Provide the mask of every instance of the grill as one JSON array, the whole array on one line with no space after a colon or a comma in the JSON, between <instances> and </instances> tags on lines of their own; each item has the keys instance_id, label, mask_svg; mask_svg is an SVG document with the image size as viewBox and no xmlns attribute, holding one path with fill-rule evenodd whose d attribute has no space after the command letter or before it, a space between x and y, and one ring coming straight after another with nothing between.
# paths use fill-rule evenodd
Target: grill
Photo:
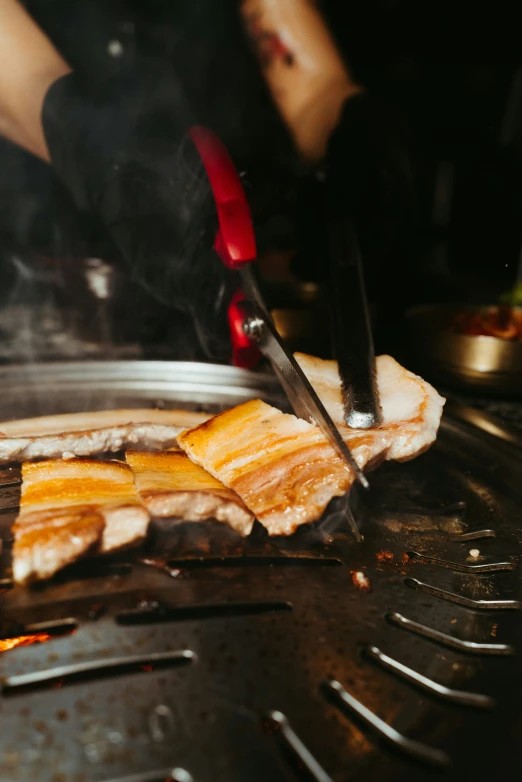
<instances>
[{"instance_id":1,"label":"grill","mask_svg":"<svg viewBox=\"0 0 522 782\"><path fill-rule=\"evenodd\" d=\"M459 418L455 410L446 413L438 442L423 458L404 465L386 464L373 475L368 496L354 495L352 505L366 540L359 546L351 540L341 501L335 501L322 521L285 540L271 539L259 528L244 542L222 524L155 524L147 547L108 559L75 565L47 584L30 589L10 588L10 529L18 502L19 472L5 468L0 475L0 530L4 541L0 604L1 693L0 780L7 782L257 782L433 779L458 780L469 774L479 779L514 775L520 718L521 585L518 564L522 494L520 450ZM224 367L156 362L88 363L1 369L1 418L114 407L160 405L218 410L256 396L281 405L280 391L271 378Z\"/></svg>"}]
</instances>

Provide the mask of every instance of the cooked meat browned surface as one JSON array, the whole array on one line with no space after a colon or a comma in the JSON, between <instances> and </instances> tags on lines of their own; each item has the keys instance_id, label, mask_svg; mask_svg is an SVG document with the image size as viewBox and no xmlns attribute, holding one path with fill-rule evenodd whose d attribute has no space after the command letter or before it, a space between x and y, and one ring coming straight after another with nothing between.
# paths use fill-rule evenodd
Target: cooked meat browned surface
<instances>
[{"instance_id":1,"label":"cooked meat browned surface","mask_svg":"<svg viewBox=\"0 0 522 782\"><path fill-rule=\"evenodd\" d=\"M21 462L30 460L60 458L64 456L88 456L100 453L119 451L127 447L160 448L175 445L177 434L186 428L195 426L208 419L209 415L181 410L132 409L128 410L112 410L50 416L0 423L0 463Z\"/></svg>"},{"instance_id":2,"label":"cooked meat browned surface","mask_svg":"<svg viewBox=\"0 0 522 782\"><path fill-rule=\"evenodd\" d=\"M390 356L382 355L376 358L377 382L383 417L382 425L371 431L386 451L386 460L405 461L414 458L427 450L436 439L445 400L430 384L404 368ZM357 438L360 433L344 426L340 378L336 361L324 360L296 352L295 357L349 445L352 438Z\"/></svg>"},{"instance_id":3,"label":"cooked meat browned surface","mask_svg":"<svg viewBox=\"0 0 522 782\"><path fill-rule=\"evenodd\" d=\"M225 522L242 535L248 535L252 528L254 519L252 514L246 507L240 497L201 467L192 462L183 451L144 451L128 450L125 458L132 469L139 496L153 517L173 517L194 522L212 519Z\"/></svg>"},{"instance_id":4,"label":"cooked meat browned surface","mask_svg":"<svg viewBox=\"0 0 522 782\"><path fill-rule=\"evenodd\" d=\"M193 461L197 462L240 496L248 507L272 535L287 535L293 533L299 525L319 518L332 497L346 494L355 477L336 454L320 429L292 415L287 415L259 400L254 400L224 412L204 424L179 436L178 441ZM363 437L360 449L354 447L354 455L362 467L366 462L366 451Z\"/></svg>"},{"instance_id":5,"label":"cooked meat browned surface","mask_svg":"<svg viewBox=\"0 0 522 782\"><path fill-rule=\"evenodd\" d=\"M179 435L178 442L190 457L238 494L272 536L292 534L299 525L319 519L332 497L347 493L353 482L354 475L338 458L319 428L256 400L227 411L193 429ZM332 416L360 467L372 468L384 459L408 460L426 450L436 438L444 400L429 384L403 368L388 355L377 358L377 378L384 418L382 426L371 430L353 430L344 425L340 382L337 363L297 354L297 359Z\"/></svg>"},{"instance_id":6,"label":"cooked meat browned surface","mask_svg":"<svg viewBox=\"0 0 522 782\"><path fill-rule=\"evenodd\" d=\"M22 467L22 488L20 512L14 524L13 575L15 582L22 583L48 578L92 549L102 552L110 552L145 538L149 522L149 514L139 501L130 467L123 462L80 459L24 463Z\"/></svg>"}]
</instances>

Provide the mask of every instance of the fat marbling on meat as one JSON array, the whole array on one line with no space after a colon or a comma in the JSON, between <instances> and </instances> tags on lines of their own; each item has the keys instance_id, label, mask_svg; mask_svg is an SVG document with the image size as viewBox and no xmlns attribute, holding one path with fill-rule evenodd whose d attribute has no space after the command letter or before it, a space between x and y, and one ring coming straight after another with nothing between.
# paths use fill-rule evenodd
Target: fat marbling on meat
<instances>
[{"instance_id":1,"label":"fat marbling on meat","mask_svg":"<svg viewBox=\"0 0 522 782\"><path fill-rule=\"evenodd\" d=\"M172 517L194 522L212 519L227 523L241 535L246 536L251 532L254 520L253 515L235 492L228 488L204 469L191 461L185 453L179 450L159 451L144 451L128 450L125 458L132 470L139 497L153 517Z\"/></svg>"},{"instance_id":2,"label":"fat marbling on meat","mask_svg":"<svg viewBox=\"0 0 522 782\"><path fill-rule=\"evenodd\" d=\"M429 383L406 369L390 356L382 355L376 358L376 375L380 401L382 406L383 420L380 426L367 432L381 442L386 460L407 461L421 454L429 448L436 439L445 400ZM297 352L295 358L305 374L348 444L364 430L350 429L344 425L341 385L337 362L332 360L325 360Z\"/></svg>"},{"instance_id":3,"label":"fat marbling on meat","mask_svg":"<svg viewBox=\"0 0 522 782\"><path fill-rule=\"evenodd\" d=\"M319 519L332 497L346 495L354 481L354 474L339 458L319 428L255 399L227 411L178 436L178 444L193 460L237 493L271 535L290 535L302 524ZM296 358L337 425L360 467L371 469L385 459L408 460L425 451L435 441L445 400L427 383L402 367L389 356L377 357L377 379L383 410L383 425L372 430L354 430L344 426L340 379L336 363L298 354Z\"/></svg>"},{"instance_id":4,"label":"fat marbling on meat","mask_svg":"<svg viewBox=\"0 0 522 782\"><path fill-rule=\"evenodd\" d=\"M150 517L148 512L139 501L130 467L123 462L82 459L54 460L23 464L20 512L14 524L13 577L15 582L21 584L36 580L49 578L63 568L91 551L107 553L142 540L146 535Z\"/></svg>"},{"instance_id":5,"label":"fat marbling on meat","mask_svg":"<svg viewBox=\"0 0 522 782\"><path fill-rule=\"evenodd\" d=\"M288 535L293 533L299 525L318 519L332 498L346 494L356 477L338 456L319 428L292 415L285 414L260 400L253 400L224 412L196 428L179 435L178 442L194 462L200 465L239 495L247 506L272 535ZM368 436L363 432L352 444L352 453L362 468L377 456L373 441L368 445Z\"/></svg>"},{"instance_id":6,"label":"fat marbling on meat","mask_svg":"<svg viewBox=\"0 0 522 782\"><path fill-rule=\"evenodd\" d=\"M0 464L43 459L55 459L64 456L89 456L100 453L114 452L139 445L144 448L166 448L175 444L177 435L186 428L195 426L209 418L208 414L179 410L130 409L126 410L111 410L49 416L0 423Z\"/></svg>"}]
</instances>

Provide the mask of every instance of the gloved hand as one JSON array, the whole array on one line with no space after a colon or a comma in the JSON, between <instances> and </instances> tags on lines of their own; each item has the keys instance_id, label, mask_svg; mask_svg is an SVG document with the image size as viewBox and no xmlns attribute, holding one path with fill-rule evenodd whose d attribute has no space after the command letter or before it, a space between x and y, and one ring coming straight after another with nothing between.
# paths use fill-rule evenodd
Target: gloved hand
<instances>
[{"instance_id":1,"label":"gloved hand","mask_svg":"<svg viewBox=\"0 0 522 782\"><path fill-rule=\"evenodd\" d=\"M83 212L98 214L131 275L162 302L192 314L202 346L209 357L221 358L227 342L226 310L228 281L225 269L216 259L212 250L216 221L212 196L204 170L192 144L184 133L193 121L182 101L182 93L174 74L167 88L165 76L158 80L151 68L139 81L129 72L88 89L74 73L61 78L51 86L44 101L42 121L52 163L59 178L72 194L77 207Z\"/></svg>"},{"instance_id":2,"label":"gloved hand","mask_svg":"<svg viewBox=\"0 0 522 782\"><path fill-rule=\"evenodd\" d=\"M303 191L299 222L300 250L292 263L292 270L300 278L326 283L325 249L327 245L325 230L325 210L331 210L342 222L347 216L354 219L361 248L365 276L369 292L379 296L383 288L384 277L390 272L390 257L402 253L404 237L410 234L415 215L415 183L410 165L411 145L408 129L398 110L389 102L362 92L346 100L339 122L330 137L325 157L315 182L310 179ZM399 279L396 266L393 273Z\"/></svg>"}]
</instances>

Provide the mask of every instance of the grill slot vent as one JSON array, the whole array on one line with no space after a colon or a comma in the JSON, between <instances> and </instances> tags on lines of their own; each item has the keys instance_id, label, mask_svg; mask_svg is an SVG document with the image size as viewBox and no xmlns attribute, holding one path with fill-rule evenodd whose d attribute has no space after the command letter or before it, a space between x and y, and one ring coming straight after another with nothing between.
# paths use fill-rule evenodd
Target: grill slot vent
<instances>
[{"instance_id":1,"label":"grill slot vent","mask_svg":"<svg viewBox=\"0 0 522 782\"><path fill-rule=\"evenodd\" d=\"M58 638L71 635L77 630L78 622L74 619L68 618L63 620L59 620L37 623L14 627L0 638L0 652L8 651L15 648L37 644L45 643Z\"/></svg>"},{"instance_id":2,"label":"grill slot vent","mask_svg":"<svg viewBox=\"0 0 522 782\"><path fill-rule=\"evenodd\" d=\"M155 605L149 608L123 612L116 616L116 623L125 626L131 626L158 623L210 619L216 619L226 617L236 617L293 611L292 603L280 601L252 601L250 602L243 602L173 607Z\"/></svg>"},{"instance_id":3,"label":"grill slot vent","mask_svg":"<svg viewBox=\"0 0 522 782\"><path fill-rule=\"evenodd\" d=\"M503 644L478 643L464 640L448 635L432 628L409 619L398 613L391 613L385 617L391 624L450 648L456 649L458 651L472 654L505 656L514 654L515 650L512 646Z\"/></svg>"},{"instance_id":4,"label":"grill slot vent","mask_svg":"<svg viewBox=\"0 0 522 782\"><path fill-rule=\"evenodd\" d=\"M515 570L518 566L514 561L508 562L488 563L473 565L452 562L415 551L409 550L405 552L410 560L418 563L439 566L458 572L469 574L482 574L502 572Z\"/></svg>"},{"instance_id":5,"label":"grill slot vent","mask_svg":"<svg viewBox=\"0 0 522 782\"><path fill-rule=\"evenodd\" d=\"M53 620L45 622L34 623L26 625L23 629L27 632L45 632L51 635L66 635L70 634L76 630L78 626L77 620L71 617L61 620Z\"/></svg>"},{"instance_id":6,"label":"grill slot vent","mask_svg":"<svg viewBox=\"0 0 522 782\"><path fill-rule=\"evenodd\" d=\"M161 669L190 664L196 657L190 650L180 651L124 656L68 665L12 676L5 679L2 688L2 696L11 696L48 688L57 687L67 684L79 683L128 674L150 672Z\"/></svg>"},{"instance_id":7,"label":"grill slot vent","mask_svg":"<svg viewBox=\"0 0 522 782\"><path fill-rule=\"evenodd\" d=\"M261 567L324 566L343 566L342 560L331 557L324 557L302 556L297 557L279 556L265 556L247 555L249 556L217 557L211 557L192 559L170 559L167 563L167 567L173 569L190 569L224 567Z\"/></svg>"},{"instance_id":8,"label":"grill slot vent","mask_svg":"<svg viewBox=\"0 0 522 782\"><path fill-rule=\"evenodd\" d=\"M178 768L173 769L170 768L134 774L129 776L114 778L105 782L195 782L189 772L184 769Z\"/></svg>"},{"instance_id":9,"label":"grill slot vent","mask_svg":"<svg viewBox=\"0 0 522 782\"><path fill-rule=\"evenodd\" d=\"M315 782L333 782L331 778L322 768L292 728L287 718L281 711L270 711L266 718L263 725L276 739L294 767L297 766L297 770L301 778L306 775L306 779Z\"/></svg>"},{"instance_id":10,"label":"grill slot vent","mask_svg":"<svg viewBox=\"0 0 522 782\"><path fill-rule=\"evenodd\" d=\"M345 689L338 681L330 680L322 684L322 690L326 699L334 705L351 720L363 728L375 734L380 741L403 754L407 755L411 759L434 767L443 768L450 766L449 757L443 752L411 739L404 736L372 712L349 693Z\"/></svg>"},{"instance_id":11,"label":"grill slot vent","mask_svg":"<svg viewBox=\"0 0 522 782\"><path fill-rule=\"evenodd\" d=\"M491 529L484 529L482 530L471 531L466 533L461 533L450 536L451 541L470 541L483 539L490 538L496 538L496 532Z\"/></svg>"},{"instance_id":12,"label":"grill slot vent","mask_svg":"<svg viewBox=\"0 0 522 782\"><path fill-rule=\"evenodd\" d=\"M459 705L483 709L492 709L495 705L494 700L488 696L480 694L466 692L452 689L433 681L385 654L376 647L368 647L365 651L366 656L385 670L394 674L403 680L439 698L444 701Z\"/></svg>"},{"instance_id":13,"label":"grill slot vent","mask_svg":"<svg viewBox=\"0 0 522 782\"><path fill-rule=\"evenodd\" d=\"M414 578L404 578L405 585L425 593L467 608L479 610L522 610L522 602L515 600L475 600L422 582Z\"/></svg>"},{"instance_id":14,"label":"grill slot vent","mask_svg":"<svg viewBox=\"0 0 522 782\"><path fill-rule=\"evenodd\" d=\"M54 577L53 582L58 583L83 580L124 577L131 574L133 570L133 564L125 562L106 562L94 560L86 563L81 562L69 567ZM44 583L41 588L46 588ZM37 584L35 588L40 588Z\"/></svg>"}]
</instances>

